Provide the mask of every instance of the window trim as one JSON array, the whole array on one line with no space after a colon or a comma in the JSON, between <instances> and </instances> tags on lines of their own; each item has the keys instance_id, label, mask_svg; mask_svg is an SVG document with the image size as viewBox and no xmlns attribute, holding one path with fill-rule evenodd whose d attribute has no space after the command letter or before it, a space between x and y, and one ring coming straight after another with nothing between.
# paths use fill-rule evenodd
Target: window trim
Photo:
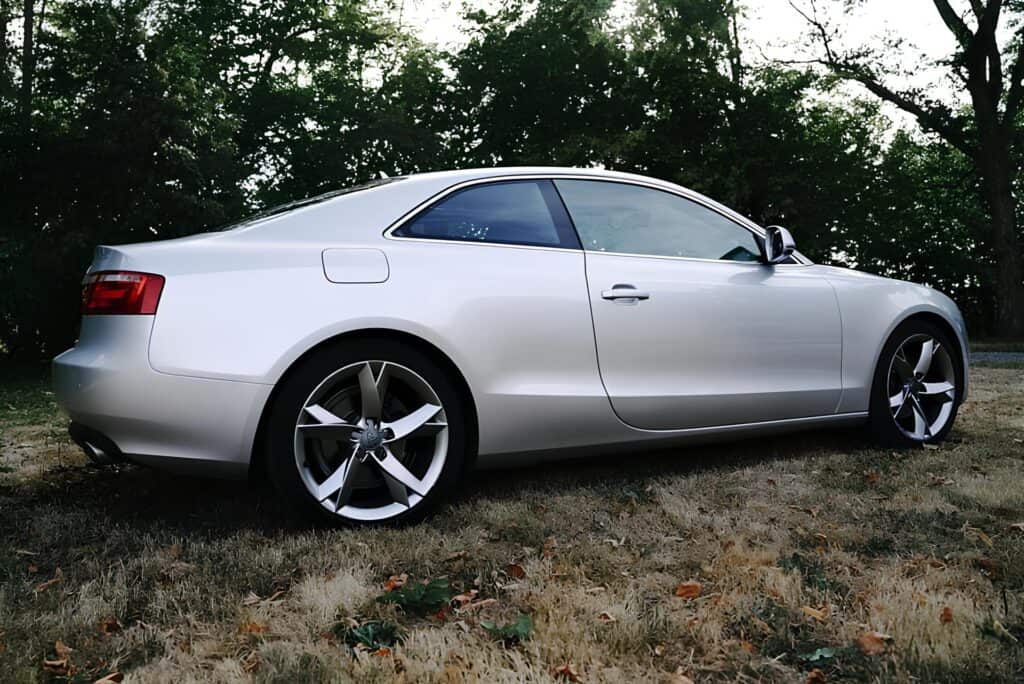
<instances>
[{"instance_id":1,"label":"window trim","mask_svg":"<svg viewBox=\"0 0 1024 684\"><path fill-rule=\"evenodd\" d=\"M583 249L576 229L556 187L550 178L507 177L486 183L463 184L430 201L428 205L417 207L408 218L403 218L386 232L385 237L398 240L422 240L544 249L566 249L579 251ZM455 237L394 235L395 232L411 224L441 204L461 193L469 191L478 186L501 185L508 185L516 183L525 183L532 184L540 191L542 200L556 234L557 242L552 244L522 241L481 240Z\"/></svg>"},{"instance_id":2,"label":"window trim","mask_svg":"<svg viewBox=\"0 0 1024 684\"><path fill-rule=\"evenodd\" d=\"M763 263L630 253L588 251L580 247L552 246L539 246L493 242L454 240L438 238L394 236L393 232L415 218L421 212L455 192L472 186L519 180L587 180L634 185L665 192L696 203L720 215L752 233L759 242L764 240L764 228L730 209L691 190L652 179L614 177L595 174L551 173L511 173L461 181L437 192L401 216L383 231L383 237L389 240L474 245L489 247L538 250L577 251L586 254L605 255L649 259L676 260L718 264L764 267ZM789 264L775 264L773 268L814 266L814 262L798 251L791 256L797 263ZM576 241L581 240L573 224ZM563 211L569 212L562 201Z\"/></svg>"}]
</instances>

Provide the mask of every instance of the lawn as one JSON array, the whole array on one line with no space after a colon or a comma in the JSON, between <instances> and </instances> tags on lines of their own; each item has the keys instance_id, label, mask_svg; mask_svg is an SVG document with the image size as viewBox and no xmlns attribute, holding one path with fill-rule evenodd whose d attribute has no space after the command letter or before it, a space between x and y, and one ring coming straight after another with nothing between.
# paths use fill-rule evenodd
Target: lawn
<instances>
[{"instance_id":1,"label":"lawn","mask_svg":"<svg viewBox=\"0 0 1024 684\"><path fill-rule=\"evenodd\" d=\"M1024 672L1024 373L1020 368L975 368L972 392L949 442L938 448L897 453L873 448L855 432L825 432L662 453L630 453L594 460L475 475L460 499L417 527L380 530L320 530L285 521L273 494L244 484L188 479L132 467L115 470L91 469L68 441L42 372L0 370L0 648L2 681L214 681L408 681L467 682L620 681L1022 681Z\"/></svg>"}]
</instances>

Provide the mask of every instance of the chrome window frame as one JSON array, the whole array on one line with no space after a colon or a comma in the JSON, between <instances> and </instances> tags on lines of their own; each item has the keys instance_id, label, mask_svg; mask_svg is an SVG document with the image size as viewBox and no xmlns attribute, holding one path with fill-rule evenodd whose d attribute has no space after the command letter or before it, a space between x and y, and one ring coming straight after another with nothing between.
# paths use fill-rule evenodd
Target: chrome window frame
<instances>
[{"instance_id":1,"label":"chrome window frame","mask_svg":"<svg viewBox=\"0 0 1024 684\"><path fill-rule=\"evenodd\" d=\"M503 248L580 252L584 254L606 255L636 258L675 260L760 267L767 266L762 262L750 262L625 252L613 252L588 250L584 247L526 245L468 240L448 240L439 238L394 236L393 232L414 218L420 213L453 193L472 186L515 180L579 180L617 183L637 186L668 193L697 204L719 215L751 233L762 242L765 238L765 229L736 212L693 191L661 181L626 178L596 174L584 174L560 173L556 174L505 174L465 180L445 188L423 201L401 216L384 230L383 237L388 240L456 244ZM791 264L774 264L773 267L788 266L810 266L814 263L797 250L792 256L797 263Z\"/></svg>"}]
</instances>

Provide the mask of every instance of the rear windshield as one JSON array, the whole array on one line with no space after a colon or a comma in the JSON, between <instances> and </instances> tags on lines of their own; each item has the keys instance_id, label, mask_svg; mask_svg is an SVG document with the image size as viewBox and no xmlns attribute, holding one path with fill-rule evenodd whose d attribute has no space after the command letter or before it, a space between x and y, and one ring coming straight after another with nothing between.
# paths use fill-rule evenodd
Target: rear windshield
<instances>
[{"instance_id":1,"label":"rear windshield","mask_svg":"<svg viewBox=\"0 0 1024 684\"><path fill-rule=\"evenodd\" d=\"M227 231L250 226L275 216L297 209L316 204L341 196L386 185L404 179L404 176L398 176L373 180L362 184L331 191L318 195L297 200L272 207L261 211L240 220L215 229L221 231Z\"/></svg>"}]
</instances>

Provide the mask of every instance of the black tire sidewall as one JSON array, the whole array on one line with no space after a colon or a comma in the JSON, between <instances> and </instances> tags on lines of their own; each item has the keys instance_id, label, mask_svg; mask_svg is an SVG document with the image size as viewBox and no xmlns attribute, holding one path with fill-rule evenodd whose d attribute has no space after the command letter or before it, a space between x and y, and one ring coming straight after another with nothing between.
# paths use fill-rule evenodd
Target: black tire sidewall
<instances>
[{"instance_id":1,"label":"black tire sidewall","mask_svg":"<svg viewBox=\"0 0 1024 684\"><path fill-rule=\"evenodd\" d=\"M268 479L291 510L308 519L335 526L381 525L415 522L423 518L454 492L467 458L467 427L464 401L454 384L428 355L410 346L388 339L359 338L325 345L298 362L284 377L271 404L264 443ZM360 361L390 361L407 367L427 381L437 394L444 407L448 425L448 453L439 479L423 499L410 510L388 519L379 521L352 520L327 511L308 490L302 480L296 464L294 445L295 424L307 398L322 381L340 368Z\"/></svg>"},{"instance_id":2,"label":"black tire sidewall","mask_svg":"<svg viewBox=\"0 0 1024 684\"><path fill-rule=\"evenodd\" d=\"M943 329L925 320L909 320L900 324L889 337L880 355L875 371L872 385L869 418L871 430L877 440L888 446L904 448L916 447L926 443L941 442L947 437L955 422L962 396L964 377L963 361L955 343ZM888 394L888 373L893 357L901 344L910 337L917 334L927 334L934 338L950 353L956 379L956 395L952 412L946 424L938 433L923 441L918 441L910 438L900 431L892 418Z\"/></svg>"}]
</instances>

